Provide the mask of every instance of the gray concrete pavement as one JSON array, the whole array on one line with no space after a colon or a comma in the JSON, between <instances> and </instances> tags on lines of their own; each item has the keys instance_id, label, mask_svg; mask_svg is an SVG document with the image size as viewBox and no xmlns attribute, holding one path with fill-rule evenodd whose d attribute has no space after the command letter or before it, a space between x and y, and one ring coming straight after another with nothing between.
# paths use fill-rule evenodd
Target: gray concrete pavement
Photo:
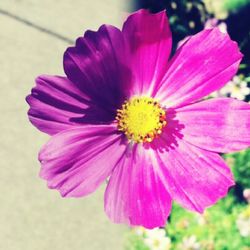
<instances>
[{"instance_id":1,"label":"gray concrete pavement","mask_svg":"<svg viewBox=\"0 0 250 250\"><path fill-rule=\"evenodd\" d=\"M122 250L122 243L125 226L112 224L106 217L103 210L103 197L104 185L94 194L83 199L62 199L57 192L47 189L45 182L38 177L39 165L36 154L49 137L37 130L29 123L26 114L28 107L24 100L34 84L34 78L41 73L54 74L62 74L62 57L64 50L68 46L66 42L28 25L9 16L0 13L0 70L1 74L0 81L0 112L1 118L0 127L1 131L0 148L0 249L7 250ZM121 14L124 9L124 2L116 0L76 0L72 1L68 0L53 1L49 0L0 0L1 9L57 33L70 39L74 39L82 34L87 28L96 29L101 23L121 24Z\"/></svg>"}]
</instances>

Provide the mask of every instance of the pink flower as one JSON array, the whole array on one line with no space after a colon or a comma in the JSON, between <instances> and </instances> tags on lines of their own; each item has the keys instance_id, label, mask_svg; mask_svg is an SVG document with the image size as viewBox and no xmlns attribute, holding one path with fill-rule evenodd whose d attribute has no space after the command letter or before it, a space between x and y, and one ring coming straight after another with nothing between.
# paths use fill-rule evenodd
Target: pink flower
<instances>
[{"instance_id":1,"label":"pink flower","mask_svg":"<svg viewBox=\"0 0 250 250\"><path fill-rule=\"evenodd\" d=\"M121 31L113 26L103 25L97 32L87 31L84 36L77 39L75 46L67 49L64 56L64 69L67 76L41 76L37 78L35 87L27 98L30 108L28 113L30 121L40 130L52 136L48 143L40 150L39 157L42 166L40 176L48 182L48 187L59 190L63 197L82 197L95 191L103 181L110 177L105 194L105 211L112 221L151 228L164 225L170 213L172 200L176 201L188 209L202 213L204 209L226 195L228 188L235 184L230 170L217 152L227 152L240 150L250 146L250 104L230 98L221 98L199 101L203 97L224 86L236 73L242 56L236 43L230 40L229 36L220 32L217 28L203 31L189 38L170 60L171 42L171 33L165 12L151 14L145 10L141 10L129 16Z\"/></svg>"}]
</instances>

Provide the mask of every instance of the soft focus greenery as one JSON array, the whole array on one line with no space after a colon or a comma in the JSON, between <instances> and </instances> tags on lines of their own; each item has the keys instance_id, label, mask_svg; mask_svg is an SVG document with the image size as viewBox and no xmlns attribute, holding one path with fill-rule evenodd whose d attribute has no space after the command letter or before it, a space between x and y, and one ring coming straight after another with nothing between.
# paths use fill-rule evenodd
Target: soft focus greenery
<instances>
[{"instance_id":1,"label":"soft focus greenery","mask_svg":"<svg viewBox=\"0 0 250 250\"><path fill-rule=\"evenodd\" d=\"M241 187L243 189L250 188L250 149L248 149L248 150L237 153L228 154L224 156L227 161L232 167L233 174L236 181Z\"/></svg>"},{"instance_id":2,"label":"soft focus greenery","mask_svg":"<svg viewBox=\"0 0 250 250\"><path fill-rule=\"evenodd\" d=\"M250 250L250 190L248 190L248 198L243 194L244 190L250 189L250 149L240 152L223 155L224 159L231 168L235 179L236 185L231 189L226 197L221 200L215 205L207 209L203 215L187 211L174 203L171 215L165 229L165 237L169 237L171 241L171 245L165 249L157 247L157 241L155 247L148 247L145 243L146 233L139 233L133 228L127 237L126 246L126 250L193 250ZM173 54L180 42L188 36L192 35L204 29L212 19L215 26L226 28L231 38L237 42L244 56L237 76L234 80L235 87L226 89L224 96L239 98L243 95L244 101L250 102L249 94L245 90L249 88L250 78L250 0L177 0L173 0L169 1L165 0L137 0L137 8L150 8L154 13L165 8L169 18L173 37Z\"/></svg>"},{"instance_id":3,"label":"soft focus greenery","mask_svg":"<svg viewBox=\"0 0 250 250\"><path fill-rule=\"evenodd\" d=\"M225 9L229 11L234 11L240 8L242 8L248 4L250 4L250 0L224 0L223 2L225 3L223 4Z\"/></svg>"},{"instance_id":4,"label":"soft focus greenery","mask_svg":"<svg viewBox=\"0 0 250 250\"><path fill-rule=\"evenodd\" d=\"M212 207L208 209L203 216L188 212L181 208L174 205L173 211L171 215L171 222L166 226L167 234L171 237L172 241L172 249L178 249L178 245L182 240L186 236L190 236L195 235L199 243L200 241L200 249L236 249L243 249L243 247L250 247L249 238L243 237L241 236L237 227L236 222L238 216L245 208L245 206L237 205L231 202L231 207L224 203L224 201L220 201L217 205Z\"/></svg>"}]
</instances>

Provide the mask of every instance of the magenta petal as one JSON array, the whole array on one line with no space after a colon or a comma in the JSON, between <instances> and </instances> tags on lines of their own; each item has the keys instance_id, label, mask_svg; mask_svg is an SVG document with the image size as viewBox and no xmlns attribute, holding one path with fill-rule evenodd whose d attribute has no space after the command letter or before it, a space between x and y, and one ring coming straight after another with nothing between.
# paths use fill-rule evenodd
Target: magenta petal
<instances>
[{"instance_id":1,"label":"magenta petal","mask_svg":"<svg viewBox=\"0 0 250 250\"><path fill-rule=\"evenodd\" d=\"M110 174L112 170L125 152L126 146L122 141L120 134L117 134L116 129L113 125L105 126L107 125L89 126L86 125L66 130L53 136L45 146L40 150L39 159L42 166L40 176L48 181L49 188L55 189L59 190L62 196L73 197L78 197L86 195L96 190L96 189Z\"/></svg>"},{"instance_id":2,"label":"magenta petal","mask_svg":"<svg viewBox=\"0 0 250 250\"><path fill-rule=\"evenodd\" d=\"M91 99L73 83L65 77L55 76L44 76L37 77L36 82L36 86L32 89L32 93L26 99L30 106L28 113L30 121L40 130L49 134L53 135L61 131L72 127L73 126L78 126L82 124L100 124L109 123L114 120L115 114L106 109L105 105L99 105L95 100Z\"/></svg>"},{"instance_id":3,"label":"magenta petal","mask_svg":"<svg viewBox=\"0 0 250 250\"><path fill-rule=\"evenodd\" d=\"M115 116L116 109L120 107L129 94L131 79L131 73L128 66L128 50L122 32L114 26L102 25L97 32L91 31L86 31L83 37L77 39L75 47L71 47L67 49L64 55L64 70L69 79L77 85L98 107L102 107Z\"/></svg>"},{"instance_id":4,"label":"magenta petal","mask_svg":"<svg viewBox=\"0 0 250 250\"><path fill-rule=\"evenodd\" d=\"M216 152L229 152L241 150L250 146L250 104L235 99L227 98L219 98L217 99L211 99L187 106L176 110L176 117L184 126L182 132L185 140L199 147Z\"/></svg>"},{"instance_id":5,"label":"magenta petal","mask_svg":"<svg viewBox=\"0 0 250 250\"><path fill-rule=\"evenodd\" d=\"M217 28L209 30L205 30L189 38L177 51L176 55L172 58L167 71L157 92L156 97L160 99L165 106L172 107L182 106L191 102L197 101L201 98L222 87L233 77L237 70L242 57L242 55L239 51L237 43L232 41L228 35L221 33Z\"/></svg>"},{"instance_id":6,"label":"magenta petal","mask_svg":"<svg viewBox=\"0 0 250 250\"><path fill-rule=\"evenodd\" d=\"M154 169L154 164L156 161L153 152L150 150L145 150L139 143L128 150L112 173L108 186L105 193L105 210L110 219L116 223L127 223L131 225L140 225L148 228L152 228L165 225L166 221L171 209L171 199L165 187Z\"/></svg>"},{"instance_id":7,"label":"magenta petal","mask_svg":"<svg viewBox=\"0 0 250 250\"><path fill-rule=\"evenodd\" d=\"M157 151L157 156L160 168L158 170L162 179L166 179L164 183L168 189L172 198L184 207L188 209L202 213L206 207L210 206L217 202L217 200L223 197L227 194L229 187L234 184L233 178L230 170L222 159L218 154L204 150L179 140L178 145L175 149L171 149L168 151Z\"/></svg>"},{"instance_id":8,"label":"magenta petal","mask_svg":"<svg viewBox=\"0 0 250 250\"><path fill-rule=\"evenodd\" d=\"M52 135L61 131L69 128L73 125L78 124L71 119L83 116L84 111L88 106L88 101L86 96L71 82L65 77L53 76L44 76L37 77L36 82L36 87L32 88L32 93L26 99L30 106L30 108L28 112L29 118L33 125L42 131Z\"/></svg>"},{"instance_id":9,"label":"magenta petal","mask_svg":"<svg viewBox=\"0 0 250 250\"><path fill-rule=\"evenodd\" d=\"M131 65L134 77L133 94L151 94L161 78L166 69L168 58L171 52L172 38L168 20L165 11L153 14L146 10L139 10L128 17L127 21L124 24L122 32L126 38L131 50Z\"/></svg>"}]
</instances>

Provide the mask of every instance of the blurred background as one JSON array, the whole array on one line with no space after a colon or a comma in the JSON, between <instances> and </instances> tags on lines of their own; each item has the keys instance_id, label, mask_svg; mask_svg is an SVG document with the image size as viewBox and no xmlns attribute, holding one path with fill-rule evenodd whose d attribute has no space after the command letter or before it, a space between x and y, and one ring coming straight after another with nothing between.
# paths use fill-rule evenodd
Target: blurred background
<instances>
[{"instance_id":1,"label":"blurred background","mask_svg":"<svg viewBox=\"0 0 250 250\"><path fill-rule=\"evenodd\" d=\"M48 0L0 0L0 88L1 137L0 144L0 250L123 250L250 250L250 150L229 154L224 156L234 173L237 185L230 190L227 197L201 215L188 212L175 205L166 227L150 231L140 227L130 229L126 226L113 224L107 218L103 209L103 197L104 185L94 194L83 199L62 199L58 193L47 189L45 182L38 177L40 165L37 159L37 153L48 137L35 129L28 121L26 113L29 107L24 100L34 84L34 78L41 74L63 74L62 57L66 48L74 43L75 38L82 35L86 29L96 30L101 24L106 23L120 27L127 13L144 7L154 12L165 9L169 18L174 40L173 53L185 38L206 28L219 27L222 32L228 32L233 40L237 41L244 56L237 75L222 89L208 97L227 96L250 102L250 0L177 0L91 0L62 0L58 1Z\"/></svg>"}]
</instances>

